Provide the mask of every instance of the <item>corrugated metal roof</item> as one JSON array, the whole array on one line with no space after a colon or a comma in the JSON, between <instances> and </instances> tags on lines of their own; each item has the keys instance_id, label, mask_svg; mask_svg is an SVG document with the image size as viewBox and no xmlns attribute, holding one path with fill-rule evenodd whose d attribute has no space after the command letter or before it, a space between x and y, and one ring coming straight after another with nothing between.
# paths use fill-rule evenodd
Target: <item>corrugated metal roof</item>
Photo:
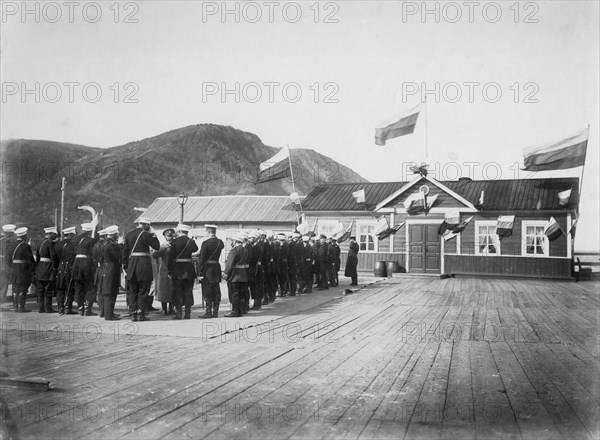
<instances>
[{"instance_id":1,"label":"corrugated metal roof","mask_svg":"<svg viewBox=\"0 0 600 440\"><path fill-rule=\"evenodd\" d=\"M536 210L539 200L541 210L554 210L566 208L559 205L558 193L572 188L571 197L566 209L575 209L579 201L578 185L579 187L579 178L548 178L546 179L499 180L477 180L439 181L444 185L473 204L478 205L481 191L485 191L483 209L502 211ZM316 187L305 199L302 204L305 211L361 211L365 208L358 205L351 193L365 188L366 204L368 209L392 195L409 182L389 182L379 183L366 183L323 184Z\"/></svg>"},{"instance_id":2,"label":"corrugated metal roof","mask_svg":"<svg viewBox=\"0 0 600 440\"><path fill-rule=\"evenodd\" d=\"M189 197L184 207L184 219L186 223L295 223L297 219L297 214L288 196L229 195L231 196L213 196ZM150 218L155 223L178 223L180 216L180 207L176 197L163 197L155 199L142 216Z\"/></svg>"}]
</instances>

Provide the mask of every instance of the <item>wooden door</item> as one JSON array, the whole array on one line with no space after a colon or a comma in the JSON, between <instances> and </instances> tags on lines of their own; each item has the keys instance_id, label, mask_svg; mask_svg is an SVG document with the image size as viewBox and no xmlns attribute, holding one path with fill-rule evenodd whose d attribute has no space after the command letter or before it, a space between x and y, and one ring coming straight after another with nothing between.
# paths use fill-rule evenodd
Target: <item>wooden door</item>
<instances>
[{"instance_id":1,"label":"wooden door","mask_svg":"<svg viewBox=\"0 0 600 440\"><path fill-rule=\"evenodd\" d=\"M416 224L410 225L409 234L409 272L414 273L431 273L433 274L440 273L440 239L438 233L439 224Z\"/></svg>"}]
</instances>

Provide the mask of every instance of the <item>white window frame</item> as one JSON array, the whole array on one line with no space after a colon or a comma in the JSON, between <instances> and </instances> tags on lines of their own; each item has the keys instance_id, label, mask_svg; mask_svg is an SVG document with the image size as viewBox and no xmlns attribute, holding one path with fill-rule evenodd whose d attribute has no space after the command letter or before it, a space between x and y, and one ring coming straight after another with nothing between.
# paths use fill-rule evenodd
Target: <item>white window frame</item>
<instances>
[{"instance_id":1,"label":"white window frame","mask_svg":"<svg viewBox=\"0 0 600 440\"><path fill-rule=\"evenodd\" d=\"M529 257L549 257L549 242L546 235L542 231L543 246L544 254L528 253L527 250L527 234L526 236L527 227L540 227L545 229L548 223L547 221L543 220L523 220L521 223L521 255Z\"/></svg>"},{"instance_id":2,"label":"white window frame","mask_svg":"<svg viewBox=\"0 0 600 440\"><path fill-rule=\"evenodd\" d=\"M374 231L377 226L377 221L371 221L369 222L356 222L356 234L357 242L359 246L359 252L364 253L378 253L378 240L377 236L373 233L369 234L373 237L374 249L372 250L361 249L361 228L373 227Z\"/></svg>"},{"instance_id":3,"label":"white window frame","mask_svg":"<svg viewBox=\"0 0 600 440\"><path fill-rule=\"evenodd\" d=\"M327 237L331 237L336 227L339 222L339 220L325 220L319 219L318 221L319 235L322 234L326 235ZM326 229L323 228L325 227Z\"/></svg>"},{"instance_id":4,"label":"white window frame","mask_svg":"<svg viewBox=\"0 0 600 440\"><path fill-rule=\"evenodd\" d=\"M499 237L496 233L493 237L491 234L485 234L492 239L492 244L497 248L497 253L491 253L487 251L483 252L480 249L480 234L479 227L481 226L488 227L492 226L497 228L497 220L475 220L475 255L484 256L501 256L501 245Z\"/></svg>"}]
</instances>

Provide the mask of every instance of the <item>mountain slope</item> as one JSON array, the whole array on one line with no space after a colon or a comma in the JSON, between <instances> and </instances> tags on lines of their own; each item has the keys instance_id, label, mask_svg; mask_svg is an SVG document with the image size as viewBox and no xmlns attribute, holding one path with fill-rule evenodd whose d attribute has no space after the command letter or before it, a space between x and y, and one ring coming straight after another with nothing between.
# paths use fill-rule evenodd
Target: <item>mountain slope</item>
<instances>
[{"instance_id":1,"label":"mountain slope","mask_svg":"<svg viewBox=\"0 0 600 440\"><path fill-rule=\"evenodd\" d=\"M276 154L280 149L264 145L258 136L229 127L207 124L202 124L178 129L153 137L111 148L103 149L63 143L32 140L11 140L2 142L0 153L2 158L1 223L12 223L30 226L33 236L40 235L43 227L54 224L55 209L60 209L60 191L62 175L67 179L65 198L65 226L76 225L89 219L89 213L76 209L82 205L90 205L103 213L103 225L117 224L123 229L130 229L133 220L140 214L132 208L148 206L156 197L173 196L183 192L189 195L258 194L288 195L292 192L291 179L287 179L259 184L255 184L259 164ZM356 173L327 157L308 149L291 150L296 192L306 194L316 185L324 182L367 181Z\"/></svg>"}]
</instances>

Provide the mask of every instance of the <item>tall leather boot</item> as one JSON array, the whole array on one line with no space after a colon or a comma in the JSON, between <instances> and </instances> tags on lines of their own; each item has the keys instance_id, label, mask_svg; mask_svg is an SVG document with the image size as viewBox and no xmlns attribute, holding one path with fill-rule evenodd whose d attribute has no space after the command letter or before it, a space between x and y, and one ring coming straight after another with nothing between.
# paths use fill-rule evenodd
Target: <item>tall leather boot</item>
<instances>
[{"instance_id":1,"label":"tall leather boot","mask_svg":"<svg viewBox=\"0 0 600 440\"><path fill-rule=\"evenodd\" d=\"M183 319L182 318L182 310L181 306L175 306L175 314L172 319L179 320Z\"/></svg>"},{"instance_id":2,"label":"tall leather boot","mask_svg":"<svg viewBox=\"0 0 600 440\"><path fill-rule=\"evenodd\" d=\"M89 300L85 302L84 316L97 316L97 313L93 312L92 309L93 305L93 301L89 301Z\"/></svg>"},{"instance_id":3,"label":"tall leather boot","mask_svg":"<svg viewBox=\"0 0 600 440\"><path fill-rule=\"evenodd\" d=\"M18 312L19 310L18 299L18 295L13 289L13 304L14 312Z\"/></svg>"},{"instance_id":4,"label":"tall leather boot","mask_svg":"<svg viewBox=\"0 0 600 440\"><path fill-rule=\"evenodd\" d=\"M213 318L217 318L218 317L219 307L220 303L218 302L212 302L212 316Z\"/></svg>"},{"instance_id":5,"label":"tall leather boot","mask_svg":"<svg viewBox=\"0 0 600 440\"><path fill-rule=\"evenodd\" d=\"M120 320L120 315L114 313L114 309L116 301L116 296L110 295L105 295L103 299L104 305L104 319L109 321Z\"/></svg>"},{"instance_id":6,"label":"tall leather boot","mask_svg":"<svg viewBox=\"0 0 600 440\"><path fill-rule=\"evenodd\" d=\"M98 294L97 296L98 312L98 316L101 317L101 318L106 316L105 313L105 308L104 310L105 303L104 298L105 300L105 296L101 294Z\"/></svg>"},{"instance_id":7,"label":"tall leather boot","mask_svg":"<svg viewBox=\"0 0 600 440\"><path fill-rule=\"evenodd\" d=\"M185 308L183 319L190 319L191 313L191 307L186 305Z\"/></svg>"},{"instance_id":8,"label":"tall leather boot","mask_svg":"<svg viewBox=\"0 0 600 440\"><path fill-rule=\"evenodd\" d=\"M45 302L45 312L48 313L56 313L57 311L52 308L52 303L53 299L52 296L47 296L44 298Z\"/></svg>"},{"instance_id":9,"label":"tall leather boot","mask_svg":"<svg viewBox=\"0 0 600 440\"><path fill-rule=\"evenodd\" d=\"M137 312L138 314L137 320L140 321L149 321L149 319L146 315L146 309L145 305L142 304L138 310Z\"/></svg>"},{"instance_id":10,"label":"tall leather boot","mask_svg":"<svg viewBox=\"0 0 600 440\"><path fill-rule=\"evenodd\" d=\"M204 319L212 318L213 316L212 308L213 306L213 301L207 300L206 303L206 311L204 315L198 317Z\"/></svg>"},{"instance_id":11,"label":"tall leather boot","mask_svg":"<svg viewBox=\"0 0 600 440\"><path fill-rule=\"evenodd\" d=\"M26 300L27 290L25 291L20 293L18 297L19 305L19 312L21 313L27 312L31 311L25 308Z\"/></svg>"}]
</instances>

